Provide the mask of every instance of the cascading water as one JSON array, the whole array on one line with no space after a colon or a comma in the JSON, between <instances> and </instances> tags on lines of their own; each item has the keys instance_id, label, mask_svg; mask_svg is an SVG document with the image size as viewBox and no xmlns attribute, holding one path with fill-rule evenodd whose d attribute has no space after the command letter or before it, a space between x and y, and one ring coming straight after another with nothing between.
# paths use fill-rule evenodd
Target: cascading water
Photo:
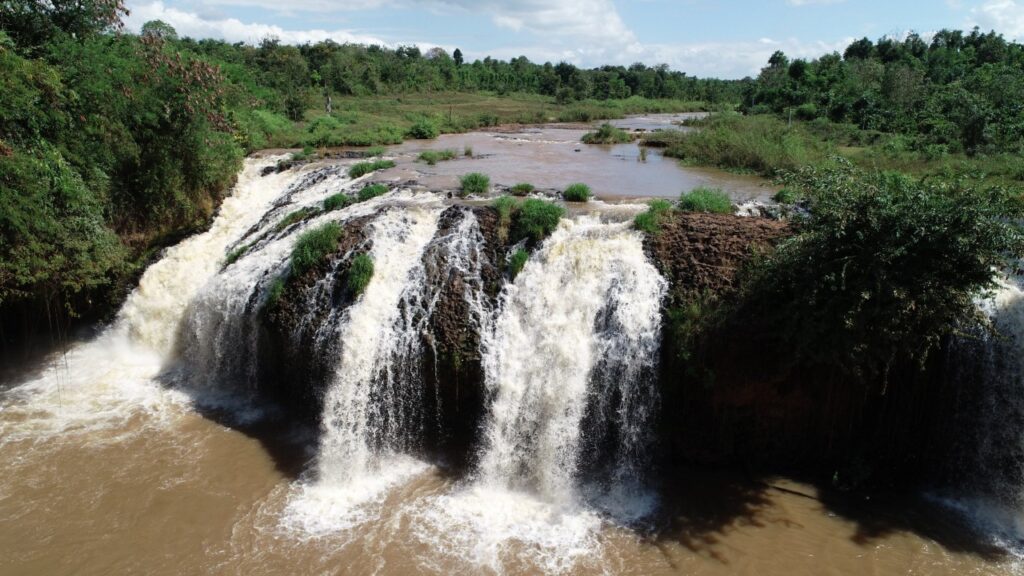
<instances>
[{"instance_id":1,"label":"cascading water","mask_svg":"<svg viewBox=\"0 0 1024 576\"><path fill-rule=\"evenodd\" d=\"M316 478L309 481L293 501L287 514L286 523L299 525L306 531L315 533L336 531L359 523L367 517L366 505L381 497L388 486L426 467L407 455L418 436L418 430L408 415L420 408L420 383L394 377L394 359L401 359L413 339L420 338L419 323L410 318L425 286L422 259L424 251L436 232L441 209L439 203L387 210L372 223L369 236L372 243L370 255L374 263L374 274L363 295L345 311L341 324L340 353L335 374L326 391L322 421L322 435L315 469ZM402 302L409 305L403 316Z\"/></svg>"},{"instance_id":2,"label":"cascading water","mask_svg":"<svg viewBox=\"0 0 1024 576\"><path fill-rule=\"evenodd\" d=\"M487 386L493 397L485 430L484 446L476 479L462 491L416 512L426 527L420 537L437 546L436 533L444 534L447 547L473 564L500 569L516 545L525 546L525 552L550 571L562 571L596 550L596 531L602 522L583 493L582 462L591 434L604 437L613 428L611 483L626 486L628 494L608 494L619 501L595 503L619 518L631 520L650 511L648 498L627 500L636 495L656 399L651 378L657 359L661 328L660 305L668 285L644 254L641 237L626 224L607 224L588 217L563 222L502 295L499 312L491 330L484 335L484 366Z\"/></svg>"},{"instance_id":3,"label":"cascading water","mask_svg":"<svg viewBox=\"0 0 1024 576\"><path fill-rule=\"evenodd\" d=\"M278 160L272 158L248 159L231 196L224 201L210 228L167 250L161 260L149 267L109 328L97 339L74 347L65 355L47 366L40 377L19 386L7 393L3 410L7 415L23 413L23 420L7 418L0 420L0 441L16 439L26 434L47 436L55 433L82 432L112 427L140 410L156 415L168 413L168 407L185 398L154 382L159 373L174 356L179 323L189 302L196 293L218 270L226 248L256 222L294 175L281 173L261 178L261 170ZM17 425L8 430L7 425L12 422Z\"/></svg>"}]
</instances>

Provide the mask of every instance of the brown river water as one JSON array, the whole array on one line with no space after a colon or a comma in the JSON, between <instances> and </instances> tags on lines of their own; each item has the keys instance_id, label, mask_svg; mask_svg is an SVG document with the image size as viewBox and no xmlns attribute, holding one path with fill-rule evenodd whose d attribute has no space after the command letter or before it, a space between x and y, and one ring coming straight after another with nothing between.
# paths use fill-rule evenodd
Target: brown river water
<instances>
[{"instance_id":1,"label":"brown river water","mask_svg":"<svg viewBox=\"0 0 1024 576\"><path fill-rule=\"evenodd\" d=\"M676 470L644 497L660 500L651 515L637 522L619 521L586 505L558 504L512 490L498 490L438 465L403 456L386 459L379 470L340 487L318 485L308 477L318 450L316 431L296 429L267 408L211 384L184 386L175 340L191 302L211 287L227 292L230 283L222 271L223 253L267 212L296 174L258 175L272 159L250 160L212 228L167 251L146 273L111 327L99 338L76 344L15 383L0 384L0 575L161 575L184 574L272 575L600 574L619 575L991 575L1024 574L1017 554L970 530L957 516L918 494L854 500L786 478L748 478L729 473L692 469ZM527 180L554 189L572 181L585 181L605 196L672 196L697 183L723 187L739 198L763 197L769 188L756 179L681 167L652 153L646 164L629 157L636 146L588 147L575 143L582 130L546 127L512 134L484 133L444 137L429 148L473 146L476 156L428 167L410 160L421 142L399 146L400 163L391 176L420 172L439 181L465 171L487 171L499 185ZM272 244L226 270L242 270L287 256L289 246ZM637 128L650 128L676 119L662 116L627 120ZM434 200L409 192L402 200L428 209ZM320 202L333 184L292 200ZM610 236L626 248L637 239L611 229ZM240 275L238 286L252 282Z\"/></svg>"}]
</instances>

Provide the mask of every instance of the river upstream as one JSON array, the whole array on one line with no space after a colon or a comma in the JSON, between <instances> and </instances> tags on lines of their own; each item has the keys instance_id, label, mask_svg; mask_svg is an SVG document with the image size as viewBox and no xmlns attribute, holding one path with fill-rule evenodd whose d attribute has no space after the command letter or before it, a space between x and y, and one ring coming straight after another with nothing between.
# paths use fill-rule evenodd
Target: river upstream
<instances>
[{"instance_id":1,"label":"river upstream","mask_svg":"<svg viewBox=\"0 0 1024 576\"><path fill-rule=\"evenodd\" d=\"M786 478L749 478L704 470L681 469L653 478L642 476L647 425L655 407L642 376L655 362L665 282L646 260L638 234L619 218L584 212L567 218L509 286L493 311L468 292L466 298L481 327L490 406L473 470L461 472L405 449L417 427L403 425L400 406L417 399L391 371L415 351L420 325L407 325L399 309L430 300L421 263L435 249L472 254L478 234L469 213L448 236L438 236L442 216L452 203L444 195L405 186L412 179L431 189L446 188L461 172L484 171L500 186L528 180L543 189L587 181L602 198L674 196L697 185L721 186L738 201L768 197L772 189L756 179L682 167L653 153L641 163L634 145L588 147L578 143L582 130L553 127L442 137L431 149L473 147L475 156L429 166L412 162L421 145L407 144L390 151L400 165L371 178L396 182L392 193L283 230L274 227L290 210L319 204L328 194L359 189L344 174L309 179L313 166L261 177L275 157L251 159L211 228L168 250L147 272L114 321L98 338L76 344L0 390L0 575L210 574L608 574L621 575L1022 574L1013 546L991 540L925 495L903 495L890 501L850 500ZM340 343L319 428L296 425L245 387L251 318L287 261L297 233L328 218L341 222L365 220L377 269L366 293L317 336ZM595 386L622 402L607 418L621 429L605 484L590 484L573 471L586 452L585 413ZM626 127L646 128L672 122L672 116L625 120ZM252 248L236 262L225 265L228 250L251 237ZM449 264L472 279L472 261ZM619 206L608 213L642 209Z\"/></svg>"}]
</instances>

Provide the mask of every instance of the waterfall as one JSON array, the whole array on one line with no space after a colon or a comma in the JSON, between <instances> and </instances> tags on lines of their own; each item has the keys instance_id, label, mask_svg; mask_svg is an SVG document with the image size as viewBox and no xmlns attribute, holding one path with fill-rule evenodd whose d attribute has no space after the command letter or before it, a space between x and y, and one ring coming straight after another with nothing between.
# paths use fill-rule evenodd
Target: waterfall
<instances>
[{"instance_id":1,"label":"waterfall","mask_svg":"<svg viewBox=\"0 0 1024 576\"><path fill-rule=\"evenodd\" d=\"M322 431L314 477L303 484L286 512L285 523L313 533L334 532L360 523L370 516L367 506L377 501L391 485L426 467L409 455L420 435L415 414L421 407L421 382L396 376L396 360L410 361L406 354L417 347L413 342L421 338L425 279L422 257L436 231L441 210L438 203L387 210L371 223L369 235L374 274L363 295L345 311L340 323L339 356L335 373L326 391L321 425Z\"/></svg>"},{"instance_id":2,"label":"waterfall","mask_svg":"<svg viewBox=\"0 0 1024 576\"><path fill-rule=\"evenodd\" d=\"M247 159L231 195L225 199L209 229L166 250L159 261L148 268L108 329L94 340L77 345L45 367L40 376L5 393L3 413L15 417L0 419L0 441L113 428L140 410L151 413L157 421L173 412L170 407L187 399L155 383L158 374L175 356L176 340L182 317L190 300L219 269L226 248L259 220L294 174L282 174L260 177L262 169L276 162L277 158Z\"/></svg>"},{"instance_id":3,"label":"waterfall","mask_svg":"<svg viewBox=\"0 0 1024 576\"><path fill-rule=\"evenodd\" d=\"M657 360L660 331L660 306L667 284L645 257L640 236L625 224L604 224L592 219L564 222L503 295L500 313L485 348L486 385L494 395L480 467L480 479L484 484L531 492L550 502L569 504L578 498L578 474L588 433L600 434L610 428L617 429L613 471L617 481L633 481L642 467L655 397L650 377ZM590 429L584 429L585 420L591 423Z\"/></svg>"}]
</instances>

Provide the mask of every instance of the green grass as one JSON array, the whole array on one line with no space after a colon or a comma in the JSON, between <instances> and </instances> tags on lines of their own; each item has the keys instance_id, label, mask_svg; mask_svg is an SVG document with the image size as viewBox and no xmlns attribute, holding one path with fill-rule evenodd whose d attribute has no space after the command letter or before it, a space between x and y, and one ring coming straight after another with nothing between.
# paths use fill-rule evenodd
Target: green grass
<instances>
[{"instance_id":1,"label":"green grass","mask_svg":"<svg viewBox=\"0 0 1024 576\"><path fill-rule=\"evenodd\" d=\"M225 266L232 264L242 257L248 250L252 247L253 243L247 243L232 250L226 255L225 260Z\"/></svg>"},{"instance_id":2,"label":"green grass","mask_svg":"<svg viewBox=\"0 0 1024 576\"><path fill-rule=\"evenodd\" d=\"M437 125L431 121L426 119L422 119L417 121L407 130L406 134L409 138L416 139L434 139L439 135L440 131Z\"/></svg>"},{"instance_id":3,"label":"green grass","mask_svg":"<svg viewBox=\"0 0 1024 576\"><path fill-rule=\"evenodd\" d=\"M497 210L499 218L498 221L498 232L499 240L503 242L507 240L509 231L512 221L512 215L517 203L514 198L510 196L501 196L493 202L493 207Z\"/></svg>"},{"instance_id":4,"label":"green grass","mask_svg":"<svg viewBox=\"0 0 1024 576\"><path fill-rule=\"evenodd\" d=\"M780 204L793 204L799 201L802 197L801 193L793 188L783 188L772 196L772 200Z\"/></svg>"},{"instance_id":5,"label":"green grass","mask_svg":"<svg viewBox=\"0 0 1024 576\"><path fill-rule=\"evenodd\" d=\"M284 292L286 287L286 276L277 276L271 284L268 290L268 295L265 306L269 309L275 308Z\"/></svg>"},{"instance_id":6,"label":"green grass","mask_svg":"<svg viewBox=\"0 0 1024 576\"><path fill-rule=\"evenodd\" d=\"M354 257L348 271L347 285L350 291L356 296L363 293L373 277L374 271L374 263L371 257L365 253L360 253Z\"/></svg>"},{"instance_id":7,"label":"green grass","mask_svg":"<svg viewBox=\"0 0 1024 576\"><path fill-rule=\"evenodd\" d=\"M391 168L395 166L394 162L390 160L375 160L371 161L359 162L350 167L348 173L351 178L357 178L369 173L379 170Z\"/></svg>"},{"instance_id":8,"label":"green grass","mask_svg":"<svg viewBox=\"0 0 1024 576\"><path fill-rule=\"evenodd\" d=\"M677 144L685 138L685 134L682 130L668 129L663 129L645 133L641 138L640 142L642 146L661 148L667 148Z\"/></svg>"},{"instance_id":9,"label":"green grass","mask_svg":"<svg viewBox=\"0 0 1024 576\"><path fill-rule=\"evenodd\" d=\"M634 220L634 225L636 229L652 234L658 233L665 220L670 217L673 209L672 203L666 200L654 200L649 203L649 207L647 211L637 215Z\"/></svg>"},{"instance_id":10,"label":"green grass","mask_svg":"<svg viewBox=\"0 0 1024 576\"><path fill-rule=\"evenodd\" d=\"M360 203L382 195L388 192L389 188L385 185L381 184L373 184L363 187L358 193L357 198Z\"/></svg>"},{"instance_id":11,"label":"green grass","mask_svg":"<svg viewBox=\"0 0 1024 576\"><path fill-rule=\"evenodd\" d=\"M629 142L633 139L630 134L624 130L615 127L608 123L603 123L597 131L585 134L582 138L582 142L588 144L616 144Z\"/></svg>"},{"instance_id":12,"label":"green grass","mask_svg":"<svg viewBox=\"0 0 1024 576\"><path fill-rule=\"evenodd\" d=\"M354 201L352 197L344 193L337 193L326 198L323 203L323 208L325 212L331 211L344 208L353 203Z\"/></svg>"},{"instance_id":13,"label":"green grass","mask_svg":"<svg viewBox=\"0 0 1024 576\"><path fill-rule=\"evenodd\" d=\"M524 196L528 195L533 192L534 192L535 188L532 184L528 183L518 183L510 188L511 195L520 196Z\"/></svg>"},{"instance_id":14,"label":"green grass","mask_svg":"<svg viewBox=\"0 0 1024 576\"><path fill-rule=\"evenodd\" d=\"M586 202L591 198L592 194L590 188L586 184L580 183L574 183L567 187L563 192L563 197L566 201L573 202Z\"/></svg>"},{"instance_id":15,"label":"green grass","mask_svg":"<svg viewBox=\"0 0 1024 576\"><path fill-rule=\"evenodd\" d=\"M733 213L733 208L731 200L728 195L719 189L715 189L704 187L699 187L682 194L679 203L679 208L684 211L691 212L713 213L722 214L729 214Z\"/></svg>"},{"instance_id":16,"label":"green grass","mask_svg":"<svg viewBox=\"0 0 1024 576\"><path fill-rule=\"evenodd\" d=\"M739 171L753 172L768 176L774 176L786 171L792 171L802 166L826 164L832 151L831 147L797 125L788 126L786 122L771 116L742 116L735 114L712 115L697 123L698 130L673 136L677 140L666 147L664 155L681 159L690 164L713 166Z\"/></svg>"},{"instance_id":17,"label":"green grass","mask_svg":"<svg viewBox=\"0 0 1024 576\"><path fill-rule=\"evenodd\" d=\"M429 150L421 152L418 157L419 161L427 163L429 165L436 165L438 162L452 160L457 157L457 151L449 149L445 149L443 150Z\"/></svg>"},{"instance_id":18,"label":"green grass","mask_svg":"<svg viewBox=\"0 0 1024 576\"><path fill-rule=\"evenodd\" d=\"M509 263L509 272L513 280L521 272L529 258L529 252L520 248L511 256Z\"/></svg>"},{"instance_id":19,"label":"green grass","mask_svg":"<svg viewBox=\"0 0 1024 576\"><path fill-rule=\"evenodd\" d=\"M539 242L552 233L565 213L565 209L557 204L543 200L531 198L523 201L514 214L512 231L513 241L526 238L535 243Z\"/></svg>"},{"instance_id":20,"label":"green grass","mask_svg":"<svg viewBox=\"0 0 1024 576\"><path fill-rule=\"evenodd\" d=\"M486 194L490 187L490 180L487 175L479 173L470 173L460 177L460 196L464 197L473 194Z\"/></svg>"},{"instance_id":21,"label":"green grass","mask_svg":"<svg viewBox=\"0 0 1024 576\"><path fill-rule=\"evenodd\" d=\"M291 264L291 272L294 277L300 276L323 260L330 254L337 249L338 243L343 234L343 228L336 222L328 222L314 229L304 232L298 239L292 253Z\"/></svg>"},{"instance_id":22,"label":"green grass","mask_svg":"<svg viewBox=\"0 0 1024 576\"><path fill-rule=\"evenodd\" d=\"M386 148L383 146L372 146L363 151L364 157L375 157L382 156L386 152Z\"/></svg>"},{"instance_id":23,"label":"green grass","mask_svg":"<svg viewBox=\"0 0 1024 576\"><path fill-rule=\"evenodd\" d=\"M274 232L279 232L298 222L305 220L319 213L318 209L311 207L306 207L294 211L285 216L274 228Z\"/></svg>"}]
</instances>

